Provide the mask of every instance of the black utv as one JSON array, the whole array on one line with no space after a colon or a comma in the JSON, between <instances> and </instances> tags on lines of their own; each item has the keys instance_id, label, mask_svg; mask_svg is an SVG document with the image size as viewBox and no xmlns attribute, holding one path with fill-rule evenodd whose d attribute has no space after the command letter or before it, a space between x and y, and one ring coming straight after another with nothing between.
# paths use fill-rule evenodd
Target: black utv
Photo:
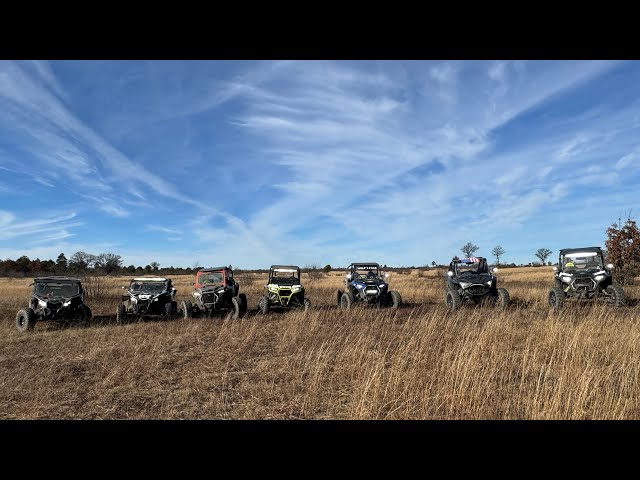
<instances>
[{"instance_id":1,"label":"black utv","mask_svg":"<svg viewBox=\"0 0 640 480\"><path fill-rule=\"evenodd\" d=\"M554 268L554 286L550 289L548 297L549 305L554 308L561 308L566 298L602 300L615 306L621 306L625 304L624 292L621 286L613 284L612 264L605 265L603 253L600 247L587 247L583 248L560 249L558 266Z\"/></svg>"},{"instance_id":2,"label":"black utv","mask_svg":"<svg viewBox=\"0 0 640 480\"><path fill-rule=\"evenodd\" d=\"M16 327L21 332L33 329L37 321L49 320L58 321L65 324L75 323L82 324L88 324L92 316L90 308L84 304L84 291L80 279L61 276L51 276L49 277L38 277L34 279L34 283L30 284L33 288L29 305L19 310L16 317Z\"/></svg>"},{"instance_id":3,"label":"black utv","mask_svg":"<svg viewBox=\"0 0 640 480\"><path fill-rule=\"evenodd\" d=\"M122 287L125 291L121 297L122 302L118 304L116 314L116 322L121 325L133 318L140 318L144 316L160 316L166 320L174 318L177 313L177 304L175 297L177 292L170 279L158 277L142 277L132 279L128 287Z\"/></svg>"},{"instance_id":4,"label":"black utv","mask_svg":"<svg viewBox=\"0 0 640 480\"><path fill-rule=\"evenodd\" d=\"M237 319L247 311L247 299L245 293L239 293L240 284L234 280L232 269L225 267L201 268L196 274L194 289L192 293L193 303L190 299L181 301L181 310L184 318L203 316L211 317L217 312L227 313L231 312L233 319Z\"/></svg>"},{"instance_id":5,"label":"black utv","mask_svg":"<svg viewBox=\"0 0 640 480\"><path fill-rule=\"evenodd\" d=\"M454 256L449 266L445 280L446 284L445 303L450 312L456 310L465 302L475 304L488 302L505 309L510 301L509 293L506 289L497 287L497 278L493 273L497 272L497 267L490 270L486 258L482 257L473 257L460 259Z\"/></svg>"}]
</instances>

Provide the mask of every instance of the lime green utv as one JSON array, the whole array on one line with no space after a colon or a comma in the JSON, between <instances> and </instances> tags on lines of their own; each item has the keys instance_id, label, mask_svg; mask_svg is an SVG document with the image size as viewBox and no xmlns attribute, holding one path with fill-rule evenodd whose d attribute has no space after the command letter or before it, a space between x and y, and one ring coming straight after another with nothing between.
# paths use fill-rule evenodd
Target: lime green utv
<instances>
[{"instance_id":1,"label":"lime green utv","mask_svg":"<svg viewBox=\"0 0 640 480\"><path fill-rule=\"evenodd\" d=\"M259 311L264 314L268 313L270 309L279 310L295 309L299 308L307 311L311 308L311 303L309 299L305 297L305 289L301 284L300 269L298 266L286 265L273 265L270 267L268 284L265 287L265 295L261 296L258 302Z\"/></svg>"}]
</instances>

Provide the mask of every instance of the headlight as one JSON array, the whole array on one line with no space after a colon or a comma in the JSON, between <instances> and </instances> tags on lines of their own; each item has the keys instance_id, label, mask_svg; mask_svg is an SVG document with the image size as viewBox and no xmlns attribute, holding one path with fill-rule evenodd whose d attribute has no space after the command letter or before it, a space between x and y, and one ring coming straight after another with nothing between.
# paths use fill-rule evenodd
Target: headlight
<instances>
[{"instance_id":1,"label":"headlight","mask_svg":"<svg viewBox=\"0 0 640 480\"><path fill-rule=\"evenodd\" d=\"M69 301L67 301L63 303L63 307L66 307L70 305L71 303L70 299Z\"/></svg>"},{"instance_id":2,"label":"headlight","mask_svg":"<svg viewBox=\"0 0 640 480\"><path fill-rule=\"evenodd\" d=\"M152 302L154 302L158 301L158 297L157 297L153 299Z\"/></svg>"},{"instance_id":3,"label":"headlight","mask_svg":"<svg viewBox=\"0 0 640 480\"><path fill-rule=\"evenodd\" d=\"M597 282L599 282L605 278L605 275L598 275L594 277L594 280Z\"/></svg>"},{"instance_id":4,"label":"headlight","mask_svg":"<svg viewBox=\"0 0 640 480\"><path fill-rule=\"evenodd\" d=\"M292 291L298 291L302 289L302 286L300 285L295 285L293 286L292 287Z\"/></svg>"},{"instance_id":5,"label":"headlight","mask_svg":"<svg viewBox=\"0 0 640 480\"><path fill-rule=\"evenodd\" d=\"M565 283L570 284L572 280L572 277L570 276L563 276L561 279L561 281Z\"/></svg>"},{"instance_id":6,"label":"headlight","mask_svg":"<svg viewBox=\"0 0 640 480\"><path fill-rule=\"evenodd\" d=\"M466 288L470 286L473 283L467 282L460 282L460 284L462 288Z\"/></svg>"},{"instance_id":7,"label":"headlight","mask_svg":"<svg viewBox=\"0 0 640 480\"><path fill-rule=\"evenodd\" d=\"M38 303L40 307L46 308L47 306L47 302L40 300L39 299Z\"/></svg>"},{"instance_id":8,"label":"headlight","mask_svg":"<svg viewBox=\"0 0 640 480\"><path fill-rule=\"evenodd\" d=\"M492 280L490 280L486 282L486 285L490 287L492 283Z\"/></svg>"}]
</instances>

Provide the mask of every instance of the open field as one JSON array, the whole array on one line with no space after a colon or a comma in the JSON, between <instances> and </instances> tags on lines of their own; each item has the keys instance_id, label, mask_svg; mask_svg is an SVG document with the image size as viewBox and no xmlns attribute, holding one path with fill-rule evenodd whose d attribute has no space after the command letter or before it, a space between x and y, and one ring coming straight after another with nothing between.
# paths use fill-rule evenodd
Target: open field
<instances>
[{"instance_id":1,"label":"open field","mask_svg":"<svg viewBox=\"0 0 640 480\"><path fill-rule=\"evenodd\" d=\"M605 305L568 303L561 312L551 312L545 299L552 282L552 267L501 269L498 284L508 289L513 303L505 312L486 307L467 307L450 315L445 309L443 272L391 274L390 288L399 290L406 305L397 311L359 308L344 313L334 306L335 289L342 286L342 271L312 282L302 276L313 304L312 312L260 315L255 310L267 275L244 274L237 277L249 301L249 314L241 319L148 320L123 326L114 323L116 305L128 277L106 279L108 286L105 297L85 299L96 319L94 326L63 328L42 321L33 332L19 334L14 325L15 312L28 301L30 279L0 279L0 419L220 419L640 419L640 287L627 287L628 305L617 309ZM189 294L194 276L173 277L179 301Z\"/></svg>"}]
</instances>

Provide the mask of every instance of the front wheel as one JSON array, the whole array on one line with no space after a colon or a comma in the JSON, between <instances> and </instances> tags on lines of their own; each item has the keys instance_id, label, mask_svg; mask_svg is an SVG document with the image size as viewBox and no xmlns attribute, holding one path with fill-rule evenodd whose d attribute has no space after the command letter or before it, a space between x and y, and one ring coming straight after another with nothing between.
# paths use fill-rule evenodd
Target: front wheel
<instances>
[{"instance_id":1,"label":"front wheel","mask_svg":"<svg viewBox=\"0 0 640 480\"><path fill-rule=\"evenodd\" d=\"M389 292L391 299L391 303L390 307L395 310L399 308L402 304L402 299L400 293L393 290Z\"/></svg>"},{"instance_id":2,"label":"front wheel","mask_svg":"<svg viewBox=\"0 0 640 480\"><path fill-rule=\"evenodd\" d=\"M169 320L174 318L174 306L173 302L166 302L164 306L164 315L163 315L165 320Z\"/></svg>"},{"instance_id":3,"label":"front wheel","mask_svg":"<svg viewBox=\"0 0 640 480\"><path fill-rule=\"evenodd\" d=\"M181 309L183 318L186 319L190 318L192 315L192 311L193 307L191 301L189 300L184 300L181 302L180 309Z\"/></svg>"},{"instance_id":4,"label":"front wheel","mask_svg":"<svg viewBox=\"0 0 640 480\"><path fill-rule=\"evenodd\" d=\"M349 310L352 306L354 302L354 298L352 294L351 293L347 291L342 294L340 304L340 308L344 310Z\"/></svg>"},{"instance_id":5,"label":"front wheel","mask_svg":"<svg viewBox=\"0 0 640 480\"><path fill-rule=\"evenodd\" d=\"M507 307L510 301L510 297L508 291L504 288L497 288L497 296L498 294L497 302L497 306L502 309L508 308Z\"/></svg>"},{"instance_id":6,"label":"front wheel","mask_svg":"<svg viewBox=\"0 0 640 480\"><path fill-rule=\"evenodd\" d=\"M233 296L231 300L234 309L232 315L232 319L238 319L240 316L241 307L242 303L238 296Z\"/></svg>"},{"instance_id":7,"label":"front wheel","mask_svg":"<svg viewBox=\"0 0 640 480\"><path fill-rule=\"evenodd\" d=\"M119 326L120 325L124 324L126 320L126 307L121 302L117 307L116 318L116 322Z\"/></svg>"},{"instance_id":8,"label":"front wheel","mask_svg":"<svg viewBox=\"0 0 640 480\"><path fill-rule=\"evenodd\" d=\"M264 296L261 296L259 300L258 305L259 311L263 314L267 314L269 311L269 301L268 297Z\"/></svg>"},{"instance_id":9,"label":"front wheel","mask_svg":"<svg viewBox=\"0 0 640 480\"><path fill-rule=\"evenodd\" d=\"M606 292L610 295L613 305L617 307L623 306L625 301L624 298L624 292L622 287L618 285L610 285L606 288Z\"/></svg>"},{"instance_id":10,"label":"front wheel","mask_svg":"<svg viewBox=\"0 0 640 480\"><path fill-rule=\"evenodd\" d=\"M83 304L78 307L78 308L80 315L80 319L79 324L87 326L91 324L92 317L92 313L90 309L87 305Z\"/></svg>"},{"instance_id":11,"label":"front wheel","mask_svg":"<svg viewBox=\"0 0 640 480\"><path fill-rule=\"evenodd\" d=\"M460 307L461 303L461 298L459 294L456 290L451 289L447 289L445 296L445 303L449 311L455 311Z\"/></svg>"},{"instance_id":12,"label":"front wheel","mask_svg":"<svg viewBox=\"0 0 640 480\"><path fill-rule=\"evenodd\" d=\"M565 295L562 289L557 287L553 287L549 292L548 299L549 304L552 308L556 309L560 309L563 304L565 299Z\"/></svg>"},{"instance_id":13,"label":"front wheel","mask_svg":"<svg viewBox=\"0 0 640 480\"><path fill-rule=\"evenodd\" d=\"M247 312L248 308L248 304L246 294L242 293L238 295L238 296L241 301L241 314L245 314Z\"/></svg>"},{"instance_id":14,"label":"front wheel","mask_svg":"<svg viewBox=\"0 0 640 480\"><path fill-rule=\"evenodd\" d=\"M16 327L20 332L24 332L28 330L32 330L35 326L36 322L35 313L33 309L29 307L25 307L18 311L16 318Z\"/></svg>"}]
</instances>

